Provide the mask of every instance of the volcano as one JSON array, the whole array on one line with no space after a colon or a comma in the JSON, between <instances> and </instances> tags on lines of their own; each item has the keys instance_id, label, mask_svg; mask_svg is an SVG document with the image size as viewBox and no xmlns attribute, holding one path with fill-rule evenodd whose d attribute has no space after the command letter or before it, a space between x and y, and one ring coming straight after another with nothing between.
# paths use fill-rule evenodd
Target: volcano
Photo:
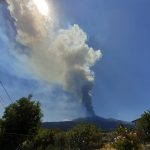
<instances>
[{"instance_id":1,"label":"volcano","mask_svg":"<svg viewBox=\"0 0 150 150\"><path fill-rule=\"evenodd\" d=\"M107 119L102 117L96 116L92 116L90 117L80 118L70 121L53 122L43 122L42 125L43 128L49 128L47 129L53 128L51 129L57 128L58 130L58 128L62 130L67 130L72 128L76 125L83 122L83 123L87 123L94 124L97 125L95 126L103 130L104 131L112 131L114 130L121 124L128 128L130 128L134 126L131 122L130 122L119 120L114 119L110 118Z\"/></svg>"}]
</instances>

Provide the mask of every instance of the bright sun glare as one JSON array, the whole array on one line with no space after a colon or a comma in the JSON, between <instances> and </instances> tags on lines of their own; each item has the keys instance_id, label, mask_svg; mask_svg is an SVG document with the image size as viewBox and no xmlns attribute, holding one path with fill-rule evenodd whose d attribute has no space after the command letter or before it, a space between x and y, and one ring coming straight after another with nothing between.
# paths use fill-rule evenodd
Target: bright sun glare
<instances>
[{"instance_id":1,"label":"bright sun glare","mask_svg":"<svg viewBox=\"0 0 150 150\"><path fill-rule=\"evenodd\" d=\"M49 12L48 4L47 4L45 0L33 0L37 8L41 14L47 16Z\"/></svg>"}]
</instances>

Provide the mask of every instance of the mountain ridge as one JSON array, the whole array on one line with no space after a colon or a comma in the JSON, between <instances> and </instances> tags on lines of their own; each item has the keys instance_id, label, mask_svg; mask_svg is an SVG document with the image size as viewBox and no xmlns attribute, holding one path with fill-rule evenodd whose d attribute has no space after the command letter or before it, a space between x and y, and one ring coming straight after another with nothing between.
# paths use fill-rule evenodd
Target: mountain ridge
<instances>
[{"instance_id":1,"label":"mountain ridge","mask_svg":"<svg viewBox=\"0 0 150 150\"><path fill-rule=\"evenodd\" d=\"M71 121L67 121L53 122L43 122L42 125L43 128L50 128L55 129L53 128L58 128L62 130L67 130L72 128L76 125L83 122L83 123L87 123L94 124L97 125L95 126L103 130L104 131L112 131L114 130L121 124L128 128L132 128L134 126L133 123L125 121L115 119L111 118L105 118L97 116L90 116L92 117L78 118Z\"/></svg>"}]
</instances>

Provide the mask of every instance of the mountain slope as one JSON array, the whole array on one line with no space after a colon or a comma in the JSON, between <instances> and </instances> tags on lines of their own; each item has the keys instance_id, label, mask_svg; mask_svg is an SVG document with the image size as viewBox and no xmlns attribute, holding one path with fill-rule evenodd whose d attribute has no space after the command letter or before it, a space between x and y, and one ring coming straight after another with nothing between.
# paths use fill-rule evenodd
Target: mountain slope
<instances>
[{"instance_id":1,"label":"mountain slope","mask_svg":"<svg viewBox=\"0 0 150 150\"><path fill-rule=\"evenodd\" d=\"M127 127L133 127L133 124L132 123L119 120L113 119L106 119L101 117L95 116L92 117L80 118L79 118L72 121L68 121L56 122L44 122L42 123L42 127L47 128L58 128L63 130L67 130L73 127L77 124L83 122L95 124L97 127L105 131L111 131L113 130L121 124L122 124Z\"/></svg>"}]
</instances>

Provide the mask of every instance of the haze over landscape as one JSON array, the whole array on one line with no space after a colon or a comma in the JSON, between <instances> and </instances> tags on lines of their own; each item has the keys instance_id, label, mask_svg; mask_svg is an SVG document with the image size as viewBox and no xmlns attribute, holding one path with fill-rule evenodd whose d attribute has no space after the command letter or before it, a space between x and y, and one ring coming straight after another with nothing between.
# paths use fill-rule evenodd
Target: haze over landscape
<instances>
[{"instance_id":1,"label":"haze over landscape","mask_svg":"<svg viewBox=\"0 0 150 150\"><path fill-rule=\"evenodd\" d=\"M0 1L0 80L5 86L13 100L16 100L31 93L35 99L40 101L44 115L44 121L56 121L71 120L77 118L96 115L108 118L114 118L122 120L131 121L139 117L142 112L149 109L150 105L149 101L150 97L149 91L150 85L150 72L148 66L150 62L149 56L150 54L150 45L149 41L150 31L149 11L150 1L132 0L122 1L116 0L112 1L98 0L84 0L80 1L62 0L49 0L45 2L49 5L39 5L33 0L7 0L8 6L4 1ZM0 91L0 95L2 98L3 105L7 106L10 102L6 94L1 86ZM1 116L4 110L2 106L0 110Z\"/></svg>"}]
</instances>

